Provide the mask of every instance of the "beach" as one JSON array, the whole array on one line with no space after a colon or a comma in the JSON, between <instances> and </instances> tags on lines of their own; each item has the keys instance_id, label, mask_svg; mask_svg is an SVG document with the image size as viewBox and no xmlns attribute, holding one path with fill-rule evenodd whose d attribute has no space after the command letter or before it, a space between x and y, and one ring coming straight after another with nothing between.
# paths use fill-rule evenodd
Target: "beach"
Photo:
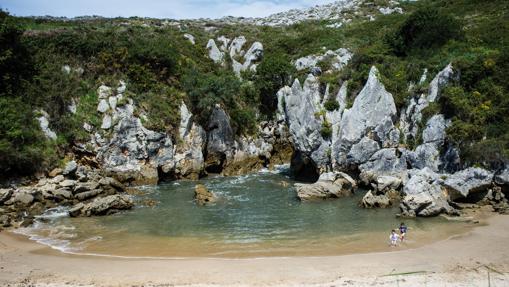
<instances>
[{"instance_id":1,"label":"beach","mask_svg":"<svg viewBox=\"0 0 509 287\"><path fill-rule=\"evenodd\" d=\"M494 215L481 220L478 226L463 234L458 235L414 249L390 248L383 252L333 256L266 257L262 258L232 259L211 258L155 259L124 258L65 254L29 240L22 236L4 231L0 232L0 285L5 286L262 286L459 286L509 286L509 247L509 215Z\"/></svg>"}]
</instances>

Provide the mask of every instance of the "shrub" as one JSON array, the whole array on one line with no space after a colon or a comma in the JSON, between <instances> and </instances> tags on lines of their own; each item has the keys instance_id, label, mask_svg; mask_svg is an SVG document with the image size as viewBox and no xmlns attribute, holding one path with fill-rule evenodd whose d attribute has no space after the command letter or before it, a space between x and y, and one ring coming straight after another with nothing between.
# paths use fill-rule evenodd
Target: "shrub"
<instances>
[{"instance_id":1,"label":"shrub","mask_svg":"<svg viewBox=\"0 0 509 287\"><path fill-rule=\"evenodd\" d=\"M332 111L337 110L340 106L339 102L335 99L328 99L324 104L325 109L328 111Z\"/></svg>"},{"instance_id":2,"label":"shrub","mask_svg":"<svg viewBox=\"0 0 509 287\"><path fill-rule=\"evenodd\" d=\"M322 123L322 126L320 132L322 136L322 137L326 139L331 138L332 134L332 125L328 122L325 119Z\"/></svg>"},{"instance_id":3,"label":"shrub","mask_svg":"<svg viewBox=\"0 0 509 287\"><path fill-rule=\"evenodd\" d=\"M440 12L437 8L431 7L426 7L417 10L410 15L394 34L389 34L387 40L396 55L407 55L411 51L415 49L427 49L440 47L450 40L460 38L462 34L460 22L455 19L452 15Z\"/></svg>"}]
</instances>

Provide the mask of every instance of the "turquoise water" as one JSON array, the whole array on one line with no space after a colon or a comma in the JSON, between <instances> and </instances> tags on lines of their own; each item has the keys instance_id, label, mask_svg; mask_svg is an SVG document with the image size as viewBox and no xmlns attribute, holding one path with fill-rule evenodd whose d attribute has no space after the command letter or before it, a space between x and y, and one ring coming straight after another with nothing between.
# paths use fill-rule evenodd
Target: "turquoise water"
<instances>
[{"instance_id":1,"label":"turquoise water","mask_svg":"<svg viewBox=\"0 0 509 287\"><path fill-rule=\"evenodd\" d=\"M291 255L325 255L386 250L389 231L399 225L400 220L396 218L397 208L367 210L359 207L358 202L366 191L358 190L355 196L341 199L308 203L302 203L297 199L292 180L285 171L275 172L264 171L246 176L228 177L213 176L199 181L182 181L141 188L143 195L136 196L137 206L134 210L106 217L84 218L68 218L62 209L51 211L31 228L22 231L33 239L63 251L124 256L175 257L197 256L212 257L286 256ZM444 238L465 228L465 224L452 223L440 218L405 220L410 227L409 239L403 247L415 247L427 242ZM197 206L193 199L195 184L203 184L220 198L216 203L205 206ZM153 208L145 204L148 199L158 202Z\"/></svg>"}]
</instances>

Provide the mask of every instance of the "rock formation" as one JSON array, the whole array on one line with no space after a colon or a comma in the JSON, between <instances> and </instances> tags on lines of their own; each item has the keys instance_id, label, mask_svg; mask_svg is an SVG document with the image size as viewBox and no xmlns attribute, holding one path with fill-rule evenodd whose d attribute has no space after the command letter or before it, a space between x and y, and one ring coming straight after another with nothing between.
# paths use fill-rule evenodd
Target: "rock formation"
<instances>
[{"instance_id":1,"label":"rock formation","mask_svg":"<svg viewBox=\"0 0 509 287\"><path fill-rule=\"evenodd\" d=\"M310 184L294 184L297 191L297 195L300 200L304 201L323 200L331 198L337 198L352 195L356 187L356 183L351 177L344 173L338 172L331 172L322 174L316 183Z\"/></svg>"}]
</instances>

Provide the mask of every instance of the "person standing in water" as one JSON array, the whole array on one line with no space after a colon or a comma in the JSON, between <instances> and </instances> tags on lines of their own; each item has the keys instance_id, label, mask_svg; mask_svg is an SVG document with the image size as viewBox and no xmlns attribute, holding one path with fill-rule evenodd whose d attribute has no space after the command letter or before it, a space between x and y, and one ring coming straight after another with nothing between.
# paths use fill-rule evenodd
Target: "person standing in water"
<instances>
[{"instance_id":1,"label":"person standing in water","mask_svg":"<svg viewBox=\"0 0 509 287\"><path fill-rule=\"evenodd\" d=\"M397 242L399 238L399 235L395 232L397 231L393 229L391 232L390 237L390 245L391 247L395 247L397 246Z\"/></svg>"},{"instance_id":2,"label":"person standing in water","mask_svg":"<svg viewBox=\"0 0 509 287\"><path fill-rule=\"evenodd\" d=\"M406 225L402 222L400 225L399 230L400 234L400 238L401 242L403 242L406 235L408 229Z\"/></svg>"}]
</instances>

